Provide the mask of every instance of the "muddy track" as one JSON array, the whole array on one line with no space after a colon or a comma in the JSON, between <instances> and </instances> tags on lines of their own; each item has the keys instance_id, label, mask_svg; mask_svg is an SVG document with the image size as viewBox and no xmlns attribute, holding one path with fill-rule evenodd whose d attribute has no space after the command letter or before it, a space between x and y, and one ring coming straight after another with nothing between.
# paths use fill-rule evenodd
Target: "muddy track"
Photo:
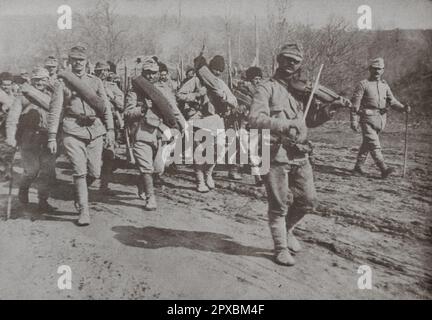
<instances>
[{"instance_id":1,"label":"muddy track","mask_svg":"<svg viewBox=\"0 0 432 320\"><path fill-rule=\"evenodd\" d=\"M164 176L162 185L156 187L159 209L155 212L145 212L136 194L136 170L120 162L111 185L113 195L101 194L96 186L89 188L93 223L88 228L78 228L75 224L77 217L74 207L70 165L61 157L58 162L58 182L53 191L53 204L59 208L55 214L36 215L35 204L24 210L14 199L13 219L6 222L4 216L7 193L7 182L0 183L0 198L3 217L0 221L0 298L110 299L213 298L229 299L242 298L274 299L301 298L406 298L432 298L432 266L430 205L432 201L429 166L431 156L428 130L420 128L410 136L415 142L410 147L408 175L405 179L396 176L383 181L369 159L366 177L353 177L350 173L361 138L349 132L347 123L335 121L310 133L316 147L313 160L316 183L320 204L314 214L307 215L296 231L305 249L296 255L297 265L291 268L275 265L272 260L272 243L267 224L265 187L254 187L252 176L245 175L241 182L230 181L221 167L215 172L216 190L205 194L196 193L191 167L178 166L177 171ZM400 174L402 163L402 134L396 126L381 138L388 163L396 167ZM56 269L59 264L70 265L74 273L73 290L58 291ZM358 290L357 285L357 268L364 263L373 269L373 290ZM18 159L15 177L18 182L20 168ZM36 193L31 189L31 200L35 203Z\"/></svg>"}]
</instances>

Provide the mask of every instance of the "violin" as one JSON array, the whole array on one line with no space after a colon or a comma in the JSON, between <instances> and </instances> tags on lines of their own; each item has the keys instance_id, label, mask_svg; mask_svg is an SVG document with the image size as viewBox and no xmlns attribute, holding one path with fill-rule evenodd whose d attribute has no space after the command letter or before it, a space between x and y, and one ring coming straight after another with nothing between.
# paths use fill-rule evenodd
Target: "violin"
<instances>
[{"instance_id":1,"label":"violin","mask_svg":"<svg viewBox=\"0 0 432 320\"><path fill-rule=\"evenodd\" d=\"M318 85L318 86L314 94L314 97L321 102L326 103L335 103L343 107L350 108L352 104L351 104L350 100L338 94L332 90L322 85ZM290 80L290 85L293 89L298 91L300 93L307 94L311 94L313 85L311 81L300 79L294 79L296 78Z\"/></svg>"}]
</instances>

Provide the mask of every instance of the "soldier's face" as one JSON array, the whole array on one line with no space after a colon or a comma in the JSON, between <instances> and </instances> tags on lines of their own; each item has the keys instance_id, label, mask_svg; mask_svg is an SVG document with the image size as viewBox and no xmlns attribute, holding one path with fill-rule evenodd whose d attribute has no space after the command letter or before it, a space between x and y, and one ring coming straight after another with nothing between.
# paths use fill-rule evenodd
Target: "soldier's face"
<instances>
[{"instance_id":1,"label":"soldier's face","mask_svg":"<svg viewBox=\"0 0 432 320\"><path fill-rule=\"evenodd\" d=\"M152 83L156 83L159 79L160 73L156 71L147 70L143 70L142 74L146 79Z\"/></svg>"},{"instance_id":2,"label":"soldier's face","mask_svg":"<svg viewBox=\"0 0 432 320\"><path fill-rule=\"evenodd\" d=\"M49 73L50 76L54 75L57 71L57 67L55 66L46 66L45 68Z\"/></svg>"},{"instance_id":3,"label":"soldier's face","mask_svg":"<svg viewBox=\"0 0 432 320\"><path fill-rule=\"evenodd\" d=\"M73 72L80 73L84 71L86 66L87 60L82 58L71 58L73 57L69 58L69 63L71 64L72 70Z\"/></svg>"},{"instance_id":4,"label":"soldier's face","mask_svg":"<svg viewBox=\"0 0 432 320\"><path fill-rule=\"evenodd\" d=\"M288 74L292 74L296 72L300 68L302 60L298 60L291 57L280 55L278 58L278 60L279 68L283 70L284 72Z\"/></svg>"},{"instance_id":5,"label":"soldier's face","mask_svg":"<svg viewBox=\"0 0 432 320\"><path fill-rule=\"evenodd\" d=\"M45 89L47 85L47 79L45 78L33 78L32 80L31 78L31 83L36 89L41 90L41 91Z\"/></svg>"},{"instance_id":6,"label":"soldier's face","mask_svg":"<svg viewBox=\"0 0 432 320\"><path fill-rule=\"evenodd\" d=\"M384 68L380 68L370 67L369 72L370 70L370 74L373 79L378 79L376 80L380 79L384 72Z\"/></svg>"},{"instance_id":7,"label":"soldier's face","mask_svg":"<svg viewBox=\"0 0 432 320\"><path fill-rule=\"evenodd\" d=\"M105 80L107 78L109 71L105 69L103 70L99 70L95 71L96 76L100 78L101 80Z\"/></svg>"},{"instance_id":8,"label":"soldier's face","mask_svg":"<svg viewBox=\"0 0 432 320\"><path fill-rule=\"evenodd\" d=\"M251 80L251 83L256 86L257 85L261 82L262 78L258 76L254 78Z\"/></svg>"},{"instance_id":9,"label":"soldier's face","mask_svg":"<svg viewBox=\"0 0 432 320\"><path fill-rule=\"evenodd\" d=\"M192 78L195 74L196 73L192 70L191 69L188 73L187 71L186 78L188 79Z\"/></svg>"},{"instance_id":10,"label":"soldier's face","mask_svg":"<svg viewBox=\"0 0 432 320\"><path fill-rule=\"evenodd\" d=\"M7 93L9 93L7 94L11 93L12 89L12 84L8 83L2 83L1 86L2 90Z\"/></svg>"},{"instance_id":11,"label":"soldier's face","mask_svg":"<svg viewBox=\"0 0 432 320\"><path fill-rule=\"evenodd\" d=\"M168 79L168 73L166 71L162 71L161 73L160 71L160 80L163 81L167 81Z\"/></svg>"}]
</instances>

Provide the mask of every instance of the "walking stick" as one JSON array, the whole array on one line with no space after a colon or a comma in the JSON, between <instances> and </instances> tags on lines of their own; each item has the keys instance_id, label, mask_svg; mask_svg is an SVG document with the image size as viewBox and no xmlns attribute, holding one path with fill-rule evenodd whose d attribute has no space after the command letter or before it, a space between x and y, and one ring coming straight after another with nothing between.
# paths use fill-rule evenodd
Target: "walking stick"
<instances>
[{"instance_id":1,"label":"walking stick","mask_svg":"<svg viewBox=\"0 0 432 320\"><path fill-rule=\"evenodd\" d=\"M405 140L404 151L404 155L403 170L402 177L405 178L407 161L408 151L407 153L408 147L408 142L407 144L408 134L408 112L406 112L405 119Z\"/></svg>"},{"instance_id":2,"label":"walking stick","mask_svg":"<svg viewBox=\"0 0 432 320\"><path fill-rule=\"evenodd\" d=\"M10 174L9 189L7 203L6 220L9 220L10 218L12 206L12 199L13 179L13 166L15 159L16 154L17 152L17 148L15 147L14 149L12 159L9 168L8 167Z\"/></svg>"}]
</instances>

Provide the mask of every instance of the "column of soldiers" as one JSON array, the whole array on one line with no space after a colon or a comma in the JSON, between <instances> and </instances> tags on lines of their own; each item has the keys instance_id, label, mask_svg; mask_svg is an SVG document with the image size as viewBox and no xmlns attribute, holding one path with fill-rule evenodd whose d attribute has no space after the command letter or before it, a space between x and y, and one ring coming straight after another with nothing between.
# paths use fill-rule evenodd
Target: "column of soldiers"
<instances>
[{"instance_id":1,"label":"column of soldiers","mask_svg":"<svg viewBox=\"0 0 432 320\"><path fill-rule=\"evenodd\" d=\"M225 69L225 59L217 54L209 62L201 55L194 60L194 67L188 68L185 79L177 85L170 78L167 66L154 56L142 58L141 78L122 92L116 82L118 77L106 62L97 62L94 75L87 73L88 58L85 47L75 46L68 52L69 71L60 71L56 57L48 56L43 67L37 67L32 71L29 81L23 81L16 93L11 79L2 79L0 94L1 113L6 115L6 142L11 146L19 146L24 170L19 187L19 199L22 204L29 204L29 187L39 176L38 195L40 212L48 212L56 209L49 204L50 189L55 181L55 164L60 142L72 166L76 208L79 214L77 224L83 226L91 224L88 189L96 179L101 179L100 190L108 194L116 157L115 143L121 129L128 127L130 134L131 148L139 174L138 193L146 210L157 210L153 180L163 174L165 166L160 156L165 147L172 142L169 132L174 128L183 134L187 128L209 130L217 145L219 129L268 129L270 133L270 171L262 176L257 173L261 158L251 157L250 164L257 185L265 184L268 201L268 221L274 244L274 258L277 263L288 266L295 264L293 253L300 251L301 245L294 235L294 229L306 214L314 211L318 201L309 157L311 144L307 137L308 128L316 127L331 119L339 107L347 105L347 100L341 97L330 103L322 103L314 98L306 115L305 107L310 95L293 87L293 81L299 76L304 56L302 46L293 42L282 47L276 58L278 67L274 75L264 81L262 70L256 66L247 69L245 80L232 89L220 77ZM411 109L397 101L386 82L382 78L384 63L383 58L376 58L369 65L370 76L356 87L352 100L351 125L353 130L362 132L364 138L352 173L364 175L363 167L369 152L381 171L382 178L386 178L395 171L385 164L378 136L385 126L387 105L407 113ZM197 192L208 192L216 186L213 177L215 163L194 162ZM241 179L237 165L229 165L228 177L235 180ZM250 143L251 148L259 148L258 138ZM199 148L203 141L193 141L194 148ZM165 112L173 116L174 121L168 121ZM164 112L159 104L167 104Z\"/></svg>"}]
</instances>

